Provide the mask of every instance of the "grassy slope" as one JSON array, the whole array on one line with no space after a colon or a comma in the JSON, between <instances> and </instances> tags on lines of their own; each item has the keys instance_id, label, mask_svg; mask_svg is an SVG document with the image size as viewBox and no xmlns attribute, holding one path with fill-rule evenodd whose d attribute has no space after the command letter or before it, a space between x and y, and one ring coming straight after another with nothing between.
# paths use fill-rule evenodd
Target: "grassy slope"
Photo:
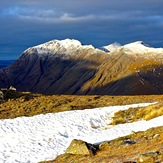
<instances>
[{"instance_id":1,"label":"grassy slope","mask_svg":"<svg viewBox=\"0 0 163 163\"><path fill-rule=\"evenodd\" d=\"M31 116L40 114L51 113L59 112L63 111L74 110L90 109L92 108L108 106L117 105L123 105L135 103L148 102L162 101L163 100L163 96L72 96L68 95L68 96L64 95L56 96L58 95L45 96L37 94L24 93L20 93L22 94L14 95L15 98L8 99L6 102L1 102L0 105L0 119L15 118L15 117L24 116Z\"/></svg>"},{"instance_id":2,"label":"grassy slope","mask_svg":"<svg viewBox=\"0 0 163 163\"><path fill-rule=\"evenodd\" d=\"M163 115L163 102L158 102L158 103L145 107L141 107L136 109L132 108L130 108L127 110L121 111L121 110L115 113L113 118L112 119L112 123L110 124L115 125L124 123L133 122L144 119L145 120L149 120L156 117Z\"/></svg>"},{"instance_id":3,"label":"grassy slope","mask_svg":"<svg viewBox=\"0 0 163 163\"><path fill-rule=\"evenodd\" d=\"M148 130L144 132L140 132L113 140L109 142L106 142L100 145L99 151L97 151L96 155L92 156L86 155L79 155L65 154L58 156L56 160L47 162L43 162L46 163L96 163L118 163L129 162L127 163L139 162L139 158L140 154L149 153L154 153L151 157L150 155L148 159L145 163L156 163L156 162L160 163L163 159L163 127L156 127L158 128L153 128ZM130 140L134 140L138 141L134 144L130 145L126 145L124 142L129 139ZM155 135L157 134L158 136Z\"/></svg>"},{"instance_id":4,"label":"grassy slope","mask_svg":"<svg viewBox=\"0 0 163 163\"><path fill-rule=\"evenodd\" d=\"M89 109L97 107L109 106L114 105L122 105L135 103L148 102L153 102L157 101L158 103L154 105L148 107L135 109L130 108L129 110L116 113L112 123L115 124L122 123L126 123L126 120L135 121L143 118L148 119L153 118L153 115L158 116L159 112L159 115L163 115L162 106L163 108L163 102L162 104L163 97L162 95L158 96L71 96L61 95L59 96L55 95L49 96L45 96L37 94L25 93L20 93L13 96L5 102L1 102L0 107L0 119L13 118L21 116L31 116L39 114L43 114L51 112L57 112L71 110L79 110L89 108ZM101 145L99 150L95 156L74 155L66 154L59 156L56 160L50 162L56 162L60 163L65 162L87 162L114 162L136 161L139 154L146 152L155 151L160 152L154 160L157 161L163 160L163 127L159 127L154 129L151 129L145 132L141 132L134 134L105 143ZM134 140L138 140L135 144L127 146L123 144L126 139Z\"/></svg>"}]
</instances>

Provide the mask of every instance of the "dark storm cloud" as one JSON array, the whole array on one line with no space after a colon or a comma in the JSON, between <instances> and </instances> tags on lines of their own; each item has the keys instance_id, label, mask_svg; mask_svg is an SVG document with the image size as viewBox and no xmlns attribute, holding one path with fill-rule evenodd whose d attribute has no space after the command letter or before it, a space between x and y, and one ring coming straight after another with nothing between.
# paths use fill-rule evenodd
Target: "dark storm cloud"
<instances>
[{"instance_id":1,"label":"dark storm cloud","mask_svg":"<svg viewBox=\"0 0 163 163\"><path fill-rule=\"evenodd\" d=\"M163 42L162 38L163 30L163 12L162 8L163 4L163 0L143 0L139 1L131 0L123 0L119 1L113 0L84 0L80 1L74 0L45 0L6 0L0 3L0 20L1 24L0 29L0 59L3 58L18 57L22 51L31 46L45 42L52 39L63 39L68 37L78 39L87 44L92 44L96 46L102 46L116 41L122 43L122 44L138 40L142 40L154 46L162 46Z\"/></svg>"}]
</instances>

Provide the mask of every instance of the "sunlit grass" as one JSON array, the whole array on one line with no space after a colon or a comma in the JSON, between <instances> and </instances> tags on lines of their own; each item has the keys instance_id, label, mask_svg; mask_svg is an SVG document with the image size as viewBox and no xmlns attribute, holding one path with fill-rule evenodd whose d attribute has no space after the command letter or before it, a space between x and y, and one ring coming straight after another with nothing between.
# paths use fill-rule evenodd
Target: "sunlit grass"
<instances>
[{"instance_id":1,"label":"sunlit grass","mask_svg":"<svg viewBox=\"0 0 163 163\"><path fill-rule=\"evenodd\" d=\"M151 105L150 105L146 107L135 108L131 108L127 110L121 111L119 111L115 113L113 118L112 119L112 123L110 124L115 125L124 123L135 122L133 121L144 120L149 120L159 116L162 116L163 114L163 104L162 102L158 102L158 103Z\"/></svg>"},{"instance_id":2,"label":"sunlit grass","mask_svg":"<svg viewBox=\"0 0 163 163\"><path fill-rule=\"evenodd\" d=\"M55 95L48 96L36 94L24 93L19 96L21 97L8 99L7 101L0 104L0 118L14 118L20 116L33 116L33 115L49 113L54 112L58 112L72 110L76 110L89 109L99 107L115 105L122 105L135 103L146 102L161 101L163 98L163 96L150 96L146 97L142 96L94 96L83 96L57 95L59 96Z\"/></svg>"},{"instance_id":3,"label":"sunlit grass","mask_svg":"<svg viewBox=\"0 0 163 163\"><path fill-rule=\"evenodd\" d=\"M163 101L163 96L82 96L76 95L78 96L68 95L48 95L32 94L29 92L22 92L24 93L20 93L12 95L11 98L7 99L5 102L1 102L0 105L0 119L14 118L22 116L32 116L40 114L53 113L65 111L78 110L89 109L107 106L122 105L138 103L147 102ZM122 114L120 121L124 119Z\"/></svg>"}]
</instances>

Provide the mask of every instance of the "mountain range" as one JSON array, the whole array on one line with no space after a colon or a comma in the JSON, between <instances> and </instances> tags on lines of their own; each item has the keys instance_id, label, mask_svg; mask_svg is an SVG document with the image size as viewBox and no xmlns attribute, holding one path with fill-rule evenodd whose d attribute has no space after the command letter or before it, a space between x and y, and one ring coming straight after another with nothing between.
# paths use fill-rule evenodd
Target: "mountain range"
<instances>
[{"instance_id":1,"label":"mountain range","mask_svg":"<svg viewBox=\"0 0 163 163\"><path fill-rule=\"evenodd\" d=\"M5 87L14 86L19 91L28 91L36 93L49 94L71 94L90 95L94 94L99 95L138 95L161 94L163 93L163 48L154 48L150 47L141 41L130 43L122 46L118 43L114 43L110 45L99 48L96 48L91 45L82 45L80 41L71 39L66 39L64 40L53 40L40 45L29 48L23 52L19 58L10 66L0 69L0 88Z\"/></svg>"}]
</instances>

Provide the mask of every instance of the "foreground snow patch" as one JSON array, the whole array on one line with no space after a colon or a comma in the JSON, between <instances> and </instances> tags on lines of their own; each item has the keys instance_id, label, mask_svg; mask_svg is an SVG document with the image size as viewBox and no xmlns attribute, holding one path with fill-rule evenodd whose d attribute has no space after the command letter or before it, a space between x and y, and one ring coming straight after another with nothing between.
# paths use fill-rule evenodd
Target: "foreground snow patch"
<instances>
[{"instance_id":1,"label":"foreground snow patch","mask_svg":"<svg viewBox=\"0 0 163 163\"><path fill-rule=\"evenodd\" d=\"M12 163L16 162L27 163L34 163L45 160L50 160L54 159L59 155L64 152L69 145L72 139L81 139L90 143L98 143L103 141L115 139L115 138L127 135L131 133L131 131L141 131L146 130L152 127L163 126L163 116L154 119L149 121L142 121L126 124L122 124L115 126L108 126L115 111L116 112L119 110L125 110L131 107L146 106L152 103L146 103L144 104L138 104L122 106L114 106L102 108L90 109L83 110L79 111L69 111L65 112L34 116L35 117L21 117L13 119L0 120L0 162Z\"/></svg>"}]
</instances>

